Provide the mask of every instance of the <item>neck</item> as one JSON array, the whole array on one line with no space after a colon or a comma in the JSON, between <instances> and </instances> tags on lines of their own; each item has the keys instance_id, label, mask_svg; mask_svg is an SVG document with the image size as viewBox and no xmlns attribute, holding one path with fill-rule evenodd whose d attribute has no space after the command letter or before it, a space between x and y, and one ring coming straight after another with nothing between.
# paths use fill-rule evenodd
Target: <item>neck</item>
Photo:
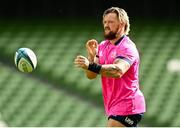
<instances>
[{"instance_id":1,"label":"neck","mask_svg":"<svg viewBox=\"0 0 180 128\"><path fill-rule=\"evenodd\" d=\"M114 44L125 34L123 34L119 36L114 39L110 40L109 41L113 44Z\"/></svg>"}]
</instances>

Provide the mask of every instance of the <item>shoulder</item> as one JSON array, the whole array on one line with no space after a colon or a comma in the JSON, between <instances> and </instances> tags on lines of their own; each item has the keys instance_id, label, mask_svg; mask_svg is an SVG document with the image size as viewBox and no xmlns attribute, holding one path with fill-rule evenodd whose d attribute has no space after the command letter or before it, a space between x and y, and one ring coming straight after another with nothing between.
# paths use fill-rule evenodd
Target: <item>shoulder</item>
<instances>
[{"instance_id":1,"label":"shoulder","mask_svg":"<svg viewBox=\"0 0 180 128\"><path fill-rule=\"evenodd\" d=\"M106 40L104 40L100 42L99 45L99 46L106 45L108 41Z\"/></svg>"},{"instance_id":2,"label":"shoulder","mask_svg":"<svg viewBox=\"0 0 180 128\"><path fill-rule=\"evenodd\" d=\"M121 48L126 51L137 52L137 49L135 43L127 36L126 36L123 41L121 45L120 44L120 48Z\"/></svg>"},{"instance_id":3,"label":"shoulder","mask_svg":"<svg viewBox=\"0 0 180 128\"><path fill-rule=\"evenodd\" d=\"M139 58L139 53L134 42L127 36L122 40L122 41L120 45L118 45L117 51L119 54L128 55L126 56L131 56Z\"/></svg>"},{"instance_id":4,"label":"shoulder","mask_svg":"<svg viewBox=\"0 0 180 128\"><path fill-rule=\"evenodd\" d=\"M136 48L136 46L134 42L127 36L126 36L123 41L122 40L121 46L125 48Z\"/></svg>"},{"instance_id":5,"label":"shoulder","mask_svg":"<svg viewBox=\"0 0 180 128\"><path fill-rule=\"evenodd\" d=\"M108 41L107 40L103 40L103 41L99 43L98 48L100 49L106 47L106 46L108 43Z\"/></svg>"}]
</instances>

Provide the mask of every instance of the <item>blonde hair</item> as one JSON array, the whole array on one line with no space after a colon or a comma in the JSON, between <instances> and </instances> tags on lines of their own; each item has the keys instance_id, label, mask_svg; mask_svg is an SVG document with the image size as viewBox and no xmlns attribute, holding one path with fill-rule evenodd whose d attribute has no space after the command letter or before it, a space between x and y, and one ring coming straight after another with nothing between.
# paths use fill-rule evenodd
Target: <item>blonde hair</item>
<instances>
[{"instance_id":1,"label":"blonde hair","mask_svg":"<svg viewBox=\"0 0 180 128\"><path fill-rule=\"evenodd\" d=\"M125 34L128 35L130 30L130 27L129 18L126 11L124 9L117 7L112 7L104 11L103 15L103 19L105 16L106 15L110 13L114 13L118 16L119 20L120 21L124 23L125 23Z\"/></svg>"}]
</instances>

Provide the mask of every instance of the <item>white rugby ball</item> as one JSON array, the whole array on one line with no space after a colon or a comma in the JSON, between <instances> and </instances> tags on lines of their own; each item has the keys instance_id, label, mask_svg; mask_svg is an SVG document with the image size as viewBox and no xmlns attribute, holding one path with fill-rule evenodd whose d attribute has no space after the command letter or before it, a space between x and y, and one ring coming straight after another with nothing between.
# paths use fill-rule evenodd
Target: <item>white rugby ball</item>
<instances>
[{"instance_id":1,"label":"white rugby ball","mask_svg":"<svg viewBox=\"0 0 180 128\"><path fill-rule=\"evenodd\" d=\"M16 52L14 58L15 64L18 69L22 72L28 73L31 72L36 68L37 64L37 58L35 54L31 49L27 48L19 48Z\"/></svg>"}]
</instances>

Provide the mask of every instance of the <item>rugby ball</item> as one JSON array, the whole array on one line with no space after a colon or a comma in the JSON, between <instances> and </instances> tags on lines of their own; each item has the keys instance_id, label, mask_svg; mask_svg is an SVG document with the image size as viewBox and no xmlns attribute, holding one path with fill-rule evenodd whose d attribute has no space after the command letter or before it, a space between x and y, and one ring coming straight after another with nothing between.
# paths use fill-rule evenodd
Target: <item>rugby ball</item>
<instances>
[{"instance_id":1,"label":"rugby ball","mask_svg":"<svg viewBox=\"0 0 180 128\"><path fill-rule=\"evenodd\" d=\"M14 58L15 64L18 69L22 72L28 73L31 72L36 68L37 64L37 59L36 55L31 49L27 48L19 48L16 52Z\"/></svg>"}]
</instances>

